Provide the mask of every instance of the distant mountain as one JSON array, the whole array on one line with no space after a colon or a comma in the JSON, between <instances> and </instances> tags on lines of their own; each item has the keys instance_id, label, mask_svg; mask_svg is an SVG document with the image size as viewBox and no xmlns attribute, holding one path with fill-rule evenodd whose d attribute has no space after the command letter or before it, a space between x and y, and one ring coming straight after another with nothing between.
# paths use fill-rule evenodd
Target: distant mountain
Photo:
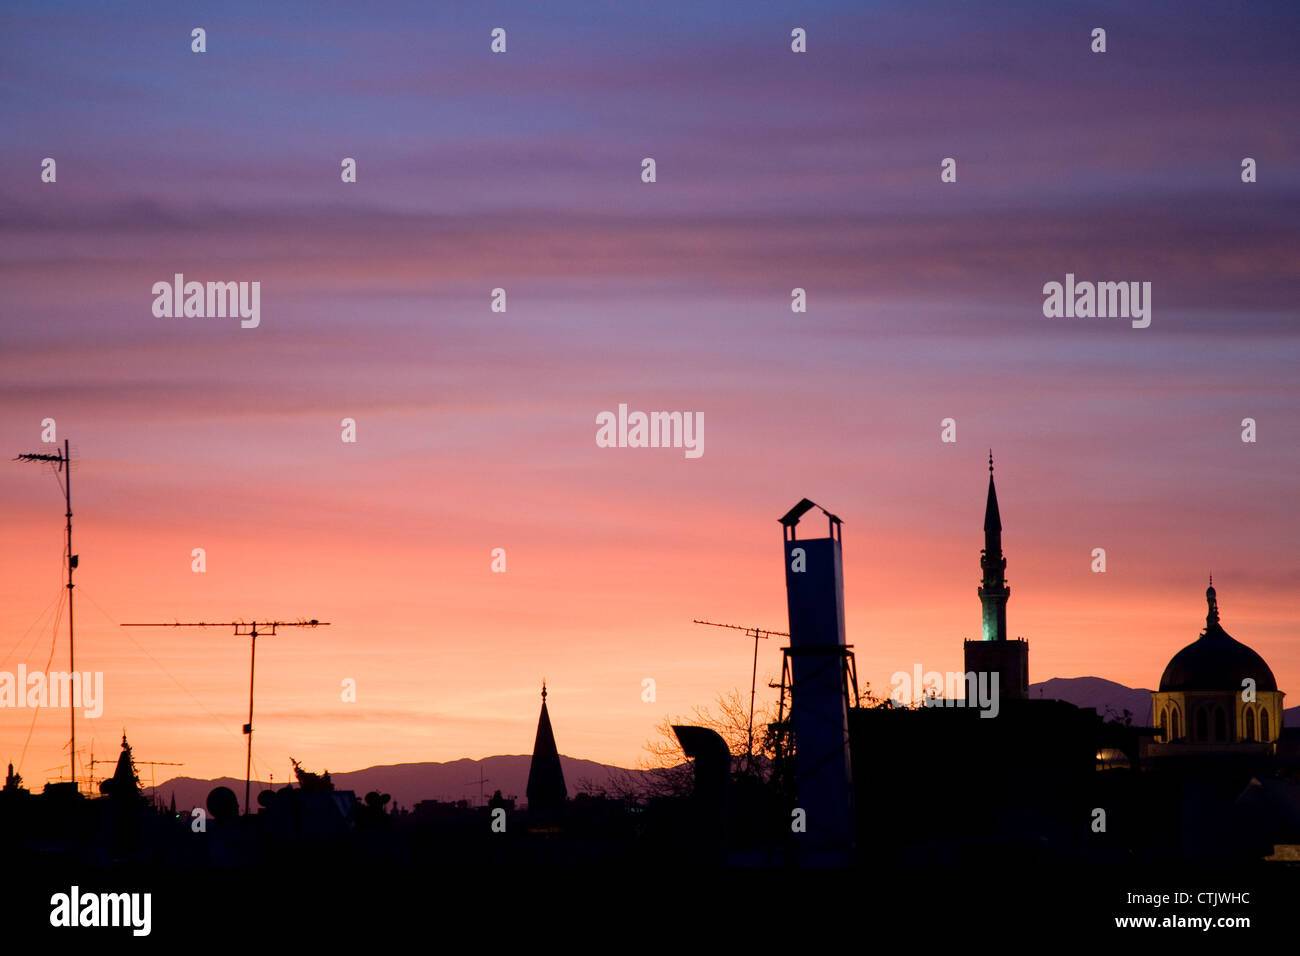
<instances>
[{"instance_id":1,"label":"distant mountain","mask_svg":"<svg viewBox=\"0 0 1300 956\"><path fill-rule=\"evenodd\" d=\"M468 799L478 803L480 772L485 779L482 792L489 799L498 788L506 797L517 796L522 806L526 801L526 789L531 755L500 755L477 760L468 759L439 763L412 763L373 767L351 772L330 772L331 780L338 790L352 790L362 797L372 789L391 794L394 803L408 809L423 799L455 800ZM178 810L205 805L209 790L224 785L233 790L242 804L244 781L227 777L211 780L177 777L160 784L154 789L165 804L174 793ZM586 783L600 789L623 777L638 780L644 771L630 770L561 755L560 759L569 796L573 797ZM270 784L253 781L253 797ZM292 781L276 779L275 788L279 789ZM329 768L312 766L305 769L320 773Z\"/></svg>"},{"instance_id":2,"label":"distant mountain","mask_svg":"<svg viewBox=\"0 0 1300 956\"><path fill-rule=\"evenodd\" d=\"M1097 677L1080 677L1076 678L1053 678L1048 681L1030 684L1029 695L1033 700L1038 698L1062 700L1080 707L1094 708L1102 718L1123 720L1123 715L1126 708L1132 715L1132 724L1150 727L1151 713L1151 691L1147 689L1134 689L1118 683Z\"/></svg>"},{"instance_id":3,"label":"distant mountain","mask_svg":"<svg viewBox=\"0 0 1300 956\"><path fill-rule=\"evenodd\" d=\"M1151 726L1151 691L1146 689L1134 689L1109 680L1094 677L1056 678L1029 685L1029 697L1061 700L1083 707L1095 708L1099 714L1108 719L1122 718L1125 708L1132 712L1134 725ZM1300 706L1283 709L1283 727L1300 727Z\"/></svg>"},{"instance_id":4,"label":"distant mountain","mask_svg":"<svg viewBox=\"0 0 1300 956\"><path fill-rule=\"evenodd\" d=\"M330 772L337 789L355 791L360 797L372 790L391 794L395 803L408 809L424 798L451 801L463 799L478 800L480 769L485 779L483 791L488 798L497 789L526 803L526 787L531 755L502 755L477 760L468 759L439 763L412 763L373 767L351 772ZM1133 688L1098 677L1074 678L1057 678L1029 685L1030 698L1059 699L1083 707L1095 708L1102 717L1122 720L1126 708L1133 716L1133 725L1151 726L1151 690ZM629 770L582 759L560 756L569 796L573 797L586 783L598 790L621 780L639 781L646 771ZM178 810L205 805L208 791L221 784L231 788L242 802L244 780L225 777L211 781L179 776L158 785L155 790L165 803L175 794ZM1300 727L1300 706L1284 709L1284 727ZM253 785L254 795L270 785L256 780ZM308 767L315 772L323 772L327 767ZM275 787L283 787L289 780L279 780Z\"/></svg>"}]
</instances>

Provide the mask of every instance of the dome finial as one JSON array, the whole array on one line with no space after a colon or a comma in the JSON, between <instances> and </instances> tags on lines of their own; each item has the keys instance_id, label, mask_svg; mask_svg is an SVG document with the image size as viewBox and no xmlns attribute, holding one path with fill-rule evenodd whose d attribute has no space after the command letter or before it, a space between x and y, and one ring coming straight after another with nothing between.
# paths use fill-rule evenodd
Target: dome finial
<instances>
[{"instance_id":1,"label":"dome finial","mask_svg":"<svg viewBox=\"0 0 1300 956\"><path fill-rule=\"evenodd\" d=\"M544 702L547 696L546 683L544 678L543 682L541 695Z\"/></svg>"},{"instance_id":2,"label":"dome finial","mask_svg":"<svg viewBox=\"0 0 1300 956\"><path fill-rule=\"evenodd\" d=\"M1207 618L1207 626L1215 626L1219 624L1219 611L1217 603L1217 594L1212 583L1212 573L1210 579L1210 586L1207 588L1206 595L1208 607Z\"/></svg>"},{"instance_id":3,"label":"dome finial","mask_svg":"<svg viewBox=\"0 0 1300 956\"><path fill-rule=\"evenodd\" d=\"M989 454L989 467L990 475L992 475L994 470L993 465L993 457L992 452L990 447Z\"/></svg>"}]
</instances>

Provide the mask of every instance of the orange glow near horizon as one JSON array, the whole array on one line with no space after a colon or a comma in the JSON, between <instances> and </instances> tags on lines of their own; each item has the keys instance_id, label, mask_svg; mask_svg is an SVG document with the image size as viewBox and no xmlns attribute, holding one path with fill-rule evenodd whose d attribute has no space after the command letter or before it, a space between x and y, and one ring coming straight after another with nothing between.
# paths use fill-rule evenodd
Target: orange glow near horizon
<instances>
[{"instance_id":1,"label":"orange glow near horizon","mask_svg":"<svg viewBox=\"0 0 1300 956\"><path fill-rule=\"evenodd\" d=\"M334 772L378 765L531 752L543 676L549 682L552 721L563 754L635 767L657 723L747 684L751 643L741 635L691 624L694 617L785 629L778 517L799 495L776 498L750 486L698 500L692 488L672 485L677 453L592 450L508 496L489 482L493 467L520 467L504 460L475 471L437 454L393 464L375 458L338 465L338 481L314 472L215 465L180 490L172 477L83 457L76 472L78 669L105 672L104 714L77 722L82 759L112 759L124 729L140 760L183 761L182 776L242 776L249 642L222 629L120 629L121 622L317 617L330 627L288 631L258 640L255 777L289 780L289 757ZM1088 551L1052 523L1053 503L1007 454L998 473L1010 583L1010 633L1030 639L1031 681L1086 674L1152 689L1170 655L1195 638L1204 622L1203 574L1163 554L1137 530L1111 529L1111 555L1138 552L1151 573L1089 573ZM846 614L861 681L884 695L896 670L961 670L961 639L978 635L977 583L984 482L979 458L942 468L937 448L933 473L921 483L876 478L889 495L916 494L914 506L869 511L866 489L814 491L845 519ZM5 583L0 629L16 638L39 620L2 667L43 668L49 655L51 615L40 610L58 597L63 523L52 479L9 469L1 480L10 499L0 577ZM1284 691L1297 674L1288 594L1223 563L1216 573L1226 629L1268 659ZM67 736L66 710L40 712L21 769L29 785L56 778ZM34 712L0 709L0 720L16 766ZM604 468L627 493L584 501L578 486ZM760 644L760 690L779 675L779 641ZM794 487L797 478L772 461L763 482ZM50 669L66 667L66 617ZM507 573L489 571L493 547L507 548ZM206 548L208 572L191 572L191 548ZM657 701L641 701L642 678L656 679ZM356 680L357 702L342 701L342 681ZM718 482L718 470L705 455L701 478Z\"/></svg>"}]
</instances>

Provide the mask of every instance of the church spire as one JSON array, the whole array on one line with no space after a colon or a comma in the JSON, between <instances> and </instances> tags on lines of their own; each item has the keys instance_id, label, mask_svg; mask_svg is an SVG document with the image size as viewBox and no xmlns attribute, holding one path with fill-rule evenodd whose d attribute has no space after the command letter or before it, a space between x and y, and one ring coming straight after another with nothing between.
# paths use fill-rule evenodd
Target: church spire
<instances>
[{"instance_id":1,"label":"church spire","mask_svg":"<svg viewBox=\"0 0 1300 956\"><path fill-rule=\"evenodd\" d=\"M530 812L553 813L561 809L567 797L567 791L546 703L547 691L543 680L541 710L530 767L526 793Z\"/></svg>"},{"instance_id":2,"label":"church spire","mask_svg":"<svg viewBox=\"0 0 1300 956\"><path fill-rule=\"evenodd\" d=\"M993 474L993 459L991 449L989 455L989 481L984 522L985 546L981 553L982 580L978 592L983 608L983 620L982 639L986 641L1003 641L1007 640L1006 615L1006 604L1009 597L1009 590L1005 578L1006 561L1003 555L1001 537L1002 527Z\"/></svg>"}]
</instances>

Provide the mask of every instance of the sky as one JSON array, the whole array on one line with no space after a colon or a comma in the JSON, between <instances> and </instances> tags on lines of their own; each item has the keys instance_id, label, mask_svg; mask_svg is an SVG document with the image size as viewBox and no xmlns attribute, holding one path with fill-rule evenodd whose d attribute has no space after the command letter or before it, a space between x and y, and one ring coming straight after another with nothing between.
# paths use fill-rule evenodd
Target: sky
<instances>
[{"instance_id":1,"label":"sky","mask_svg":"<svg viewBox=\"0 0 1300 956\"><path fill-rule=\"evenodd\" d=\"M531 752L542 680L561 753L635 767L659 723L748 684L753 646L741 633L691 624L693 618L786 629L779 516L806 496L843 518L846 616L861 681L884 694L895 671L962 669L962 639L979 636L978 567L989 448L996 458L1013 634L1030 640L1030 680L1091 675L1151 689L1169 658L1204 627L1206 577L1213 571L1225 630L1263 654L1283 691L1300 695L1300 375L1300 80L1294 4L1124 3L672 3L434 4L7 4L0 16L0 458L41 451L44 418L72 443L77 669L104 673L103 715L78 720L79 761L114 759L123 730L156 775L242 776L250 643L225 629L124 629L121 622L319 618L330 627L286 630L257 644L254 776L288 780L291 756L315 771ZM0 672L65 666L62 493L48 466L10 462L0 471ZM67 772L67 711L0 707L0 753L34 786ZM1082 280L1151 282L1152 322L1044 317L1042 286L1070 273ZM188 280L260 282L260 325L243 329L237 317L155 317L151 287L179 272ZM705 450L597 447L596 415L619 408L701 412ZM760 645L760 692L780 674L779 639ZM507 52L490 52L492 28L507 30ZM940 181L943 158L956 158L957 182ZM357 182L341 182L342 158L356 159ZM1242 158L1256 159L1257 182L1241 182ZM206 53L191 52L192 28L206 29ZM791 51L793 28L807 30L807 53ZM791 311L793 288L806 289L807 312ZM490 310L492 289L506 289L507 311ZM1089 50L1097 26L1107 30L1106 53ZM56 182L41 182L43 158L56 159Z\"/></svg>"}]
</instances>

